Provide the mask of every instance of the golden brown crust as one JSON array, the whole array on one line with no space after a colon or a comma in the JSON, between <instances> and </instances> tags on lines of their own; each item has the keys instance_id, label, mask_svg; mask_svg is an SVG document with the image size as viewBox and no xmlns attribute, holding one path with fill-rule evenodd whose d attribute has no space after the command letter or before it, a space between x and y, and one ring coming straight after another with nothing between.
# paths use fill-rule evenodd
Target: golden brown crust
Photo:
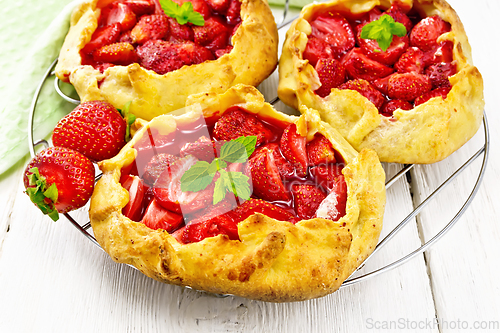
<instances>
[{"instance_id":1,"label":"golden brown crust","mask_svg":"<svg viewBox=\"0 0 500 333\"><path fill-rule=\"evenodd\" d=\"M308 22L317 12L340 11L349 11L353 13L364 13L376 6L387 8L395 1L374 0L361 2L350 0L334 0L327 3L314 4L304 7L299 18L291 26L287 33L279 65L280 82L278 88L278 95L283 102L295 108L304 105L319 111L323 119L339 131L346 140L358 151L364 148L370 148L376 151L381 161L386 162L413 163L431 163L444 159L470 139L475 134L481 123L484 106L482 77L477 68L473 66L470 46L462 24L456 13L444 0L397 0L406 9L414 8L424 16L438 15L451 24L452 30L440 37L439 41L451 40L454 44L453 52L458 72L449 79L453 87L444 101L441 97L433 98L409 111L399 109L394 112L395 121L381 115L373 104L356 91L333 89L330 95L323 99L313 92L321 85L316 70L302 57L311 28Z\"/></svg>"},{"instance_id":2,"label":"golden brown crust","mask_svg":"<svg viewBox=\"0 0 500 333\"><path fill-rule=\"evenodd\" d=\"M254 299L277 302L296 301L323 296L337 290L341 284L373 250L380 234L385 203L385 175L374 150L363 150L358 154L331 126L321 121L317 111L304 109L300 118L279 113L271 107L254 87L238 85L219 95L212 93L195 95L189 98L186 113L180 116L166 115L159 116L139 130L133 138L115 158L98 163L103 175L96 185L90 206L90 219L96 239L115 261L133 265L145 274L160 281L194 288L220 294L232 294ZM133 146L149 126L158 129L165 134L175 130L176 124L188 123L198 118L201 112L207 117L220 113L235 103L251 112L297 124L298 130L312 139L315 133L320 132L327 137L347 163L343 170L348 189L346 215L336 222L320 218L301 221L296 224L279 221L257 213L237 225L241 241L229 239L221 235L203 240L197 243L181 244L165 231L150 229L143 224L132 221L121 214L121 210L128 202L128 193L119 183L121 166L131 164L137 154Z\"/></svg>"},{"instance_id":3,"label":"golden brown crust","mask_svg":"<svg viewBox=\"0 0 500 333\"><path fill-rule=\"evenodd\" d=\"M266 0L242 0L241 11L242 23L232 38L233 50L216 60L190 66L184 66L178 70L161 75L143 68L137 64L110 67L103 74L89 65L81 66L80 50L90 41L93 32L97 27L101 4L98 0L90 0L76 7L71 18L71 26L60 53L55 75L60 79L73 84L82 101L105 99L118 108L122 108L127 102L132 101L130 111L140 117L149 120L154 117L183 107L188 96L192 94L208 91L222 93L234 84L242 83L256 86L271 74L277 65L277 49L278 37L276 25Z\"/></svg>"}]
</instances>

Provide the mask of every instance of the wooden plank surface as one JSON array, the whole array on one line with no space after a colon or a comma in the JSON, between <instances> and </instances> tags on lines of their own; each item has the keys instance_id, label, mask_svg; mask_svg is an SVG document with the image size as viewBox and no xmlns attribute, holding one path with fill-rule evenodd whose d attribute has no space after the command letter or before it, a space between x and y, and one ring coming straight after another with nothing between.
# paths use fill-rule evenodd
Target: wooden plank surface
<instances>
[{"instance_id":1,"label":"wooden plank surface","mask_svg":"<svg viewBox=\"0 0 500 333\"><path fill-rule=\"evenodd\" d=\"M0 177L0 332L6 332L159 332L179 331L194 332L224 332L229 331L258 332L284 331L291 332L362 332L381 331L384 325L393 325L387 331L447 332L453 329L433 324L436 318L451 325L458 320L472 325L474 321L499 321L498 261L500 228L497 222L500 172L498 154L492 150L485 181L474 202L451 232L430 250L398 268L320 299L297 303L277 304L254 301L232 296L222 297L159 283L144 276L130 267L114 263L108 256L86 239L63 218L55 224L36 210L22 191L21 174L26 161L22 161L8 174ZM477 0L472 8L466 0L449 0L464 21L473 49L474 60L485 78L487 107L492 134L492 145L499 142L495 125L500 125L500 117L495 114L500 86L495 82L500 73L495 63L498 45L490 42L500 5L496 0ZM459 202L477 176L478 161L468 170L385 247L368 262L363 272L382 266L418 247L423 239L429 239L450 217L461 206ZM384 236L465 159L482 145L479 135L450 158L435 165L417 168L411 174L411 185L405 177L388 189L388 199L383 231ZM260 87L269 99L276 88L276 74ZM402 167L395 164L384 165L388 178ZM87 221L86 212L80 212L75 216L78 221ZM288 111L279 102L278 110Z\"/></svg>"}]
</instances>

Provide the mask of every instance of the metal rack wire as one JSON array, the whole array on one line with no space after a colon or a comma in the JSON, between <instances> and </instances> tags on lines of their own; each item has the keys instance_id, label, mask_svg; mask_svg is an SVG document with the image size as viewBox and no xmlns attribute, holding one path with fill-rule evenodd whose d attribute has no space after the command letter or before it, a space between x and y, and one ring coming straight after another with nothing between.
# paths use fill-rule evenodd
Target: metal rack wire
<instances>
[{"instance_id":1,"label":"metal rack wire","mask_svg":"<svg viewBox=\"0 0 500 333\"><path fill-rule=\"evenodd\" d=\"M426 198L393 229L380 241L372 253L356 271L353 275L366 264L366 262L378 252L386 245L415 217L447 186L454 180L478 158L482 155L482 163L474 186L462 206L445 226L430 239L415 250L385 266L373 270L356 277L352 277L346 280L341 287L349 286L368 279L393 269L407 262L428 249L445 235L456 223L464 213L471 203L478 191L484 175L489 153L489 130L486 115L485 113L483 119L484 141L484 145L450 176L435 190ZM33 135L34 121L35 113L41 90L49 78L55 75L53 71L57 62L57 58L47 69L34 94L30 109L28 135L30 153L33 158L36 154L35 149L38 145L48 147L49 143L45 140L34 140ZM63 214L73 225L84 236L102 250L95 238L91 233L91 226L89 221L81 224L68 213ZM404 176L412 169L414 165L407 165L386 183L386 188L390 187L399 179ZM80 102L72 98L63 93L61 89L59 79L54 79L54 88L63 99L73 104L77 104ZM287 0L283 13L282 22L277 24L279 29L286 27L295 17L287 21L288 7L288 0ZM270 102L275 105L279 100L277 97ZM99 174L96 179L100 178Z\"/></svg>"}]
</instances>

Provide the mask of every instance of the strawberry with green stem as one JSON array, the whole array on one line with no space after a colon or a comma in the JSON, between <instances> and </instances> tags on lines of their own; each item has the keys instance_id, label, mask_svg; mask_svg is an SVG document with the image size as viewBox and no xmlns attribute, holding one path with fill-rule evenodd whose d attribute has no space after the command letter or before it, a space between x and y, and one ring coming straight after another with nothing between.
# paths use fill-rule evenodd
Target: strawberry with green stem
<instances>
[{"instance_id":1,"label":"strawberry with green stem","mask_svg":"<svg viewBox=\"0 0 500 333\"><path fill-rule=\"evenodd\" d=\"M95 168L90 160L78 152L64 147L51 147L42 151L35 156L27 166L24 173L23 180L26 191L32 202L45 214L55 221L59 218L59 213L66 213L84 206L90 198L92 194L94 186Z\"/></svg>"}]
</instances>

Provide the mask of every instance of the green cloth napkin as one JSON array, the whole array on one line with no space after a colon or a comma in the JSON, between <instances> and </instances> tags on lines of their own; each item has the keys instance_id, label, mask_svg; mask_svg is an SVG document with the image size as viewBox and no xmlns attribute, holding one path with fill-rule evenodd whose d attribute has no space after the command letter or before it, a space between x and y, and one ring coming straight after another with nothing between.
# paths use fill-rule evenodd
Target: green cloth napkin
<instances>
[{"instance_id":1,"label":"green cloth napkin","mask_svg":"<svg viewBox=\"0 0 500 333\"><path fill-rule=\"evenodd\" d=\"M0 37L0 69L2 78L0 84L0 175L29 153L28 142L28 125L29 111L34 93L45 71L57 56L69 26L69 19L71 11L80 0L72 2L68 0L48 0L40 1L21 0L17 1L3 1L0 16L0 29L2 33ZM35 140L46 138L60 118L61 118L75 107L64 100L53 89L53 76L45 85L39 100L35 116L34 136Z\"/></svg>"}]
</instances>

